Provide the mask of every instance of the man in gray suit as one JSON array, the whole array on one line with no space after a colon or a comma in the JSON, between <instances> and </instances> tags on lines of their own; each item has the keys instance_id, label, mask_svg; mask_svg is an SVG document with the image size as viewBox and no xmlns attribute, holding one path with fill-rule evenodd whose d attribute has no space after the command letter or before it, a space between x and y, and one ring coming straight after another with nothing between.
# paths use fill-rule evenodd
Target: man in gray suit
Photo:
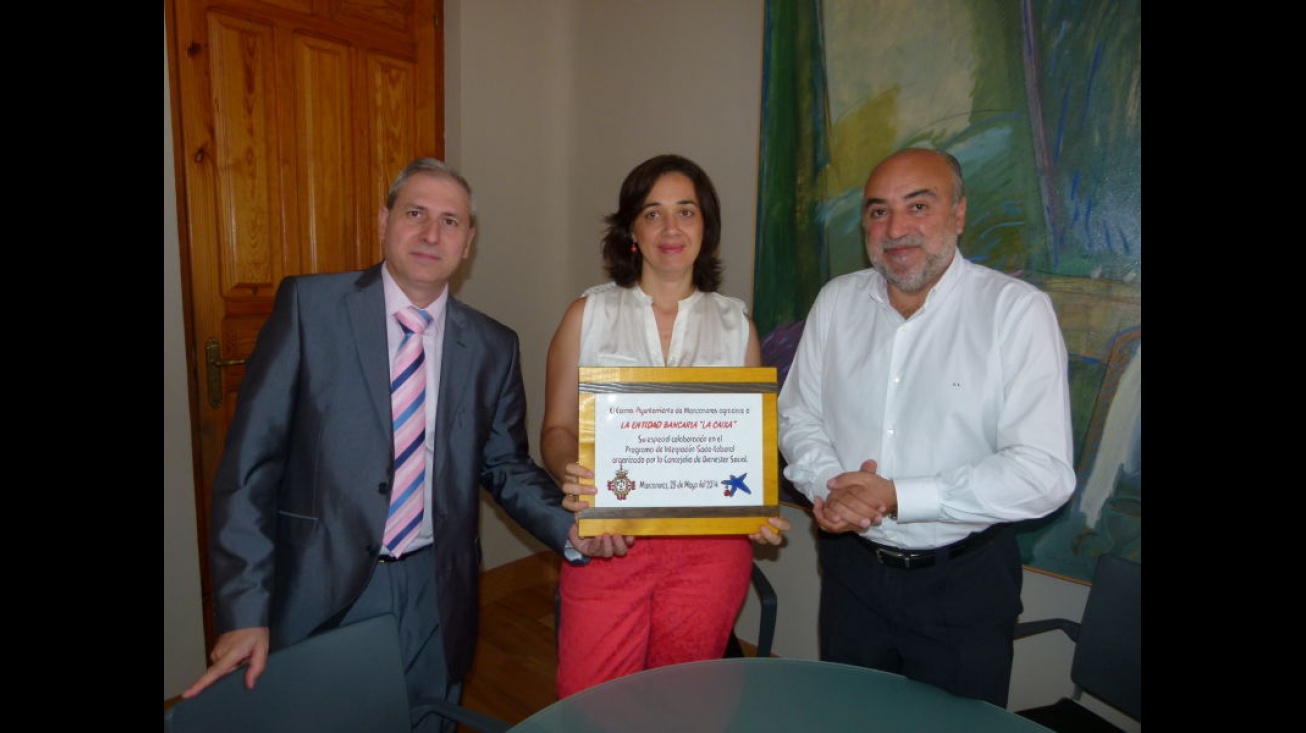
<instances>
[{"instance_id":1,"label":"man in gray suit","mask_svg":"<svg viewBox=\"0 0 1306 733\"><path fill-rule=\"evenodd\" d=\"M477 634L480 558L478 486L486 488L509 514L543 543L579 563L589 555L624 554L611 537L580 539L556 483L529 457L518 337L514 331L451 297L447 283L470 253L476 229L472 191L465 178L441 161L424 157L409 164L397 177L378 216L385 261L364 271L285 278L250 359L214 487L210 554L218 637L210 656L211 666L182 696L193 697L218 678L246 663L245 682L251 689L266 666L268 652L327 629L391 612L397 616L411 697L441 696L457 702L472 659ZM396 464L391 401L391 364L406 333L395 314L414 306L431 324L414 336L424 341L425 404L425 432L414 441L424 453L413 488L425 494L406 547L384 541Z\"/></svg>"}]
</instances>

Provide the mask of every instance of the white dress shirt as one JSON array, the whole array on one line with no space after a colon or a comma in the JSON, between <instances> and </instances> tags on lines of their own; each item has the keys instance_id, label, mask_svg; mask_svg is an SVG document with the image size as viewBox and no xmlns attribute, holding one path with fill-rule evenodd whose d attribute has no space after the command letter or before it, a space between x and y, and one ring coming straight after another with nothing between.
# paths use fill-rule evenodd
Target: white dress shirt
<instances>
[{"instance_id":1,"label":"white dress shirt","mask_svg":"<svg viewBox=\"0 0 1306 733\"><path fill-rule=\"evenodd\" d=\"M780 448L787 462L785 474L809 499L828 496L827 481L839 473L857 470L867 458L878 461L877 473L896 482L898 520L887 519L862 533L866 539L902 548L923 549L947 545L994 524L1041 517L1063 505L1075 487L1067 353L1050 297L1031 284L965 260L959 251L918 312L906 320L891 306L883 276L870 268L831 279L822 289L809 312L797 352L778 400Z\"/></svg>"}]
</instances>

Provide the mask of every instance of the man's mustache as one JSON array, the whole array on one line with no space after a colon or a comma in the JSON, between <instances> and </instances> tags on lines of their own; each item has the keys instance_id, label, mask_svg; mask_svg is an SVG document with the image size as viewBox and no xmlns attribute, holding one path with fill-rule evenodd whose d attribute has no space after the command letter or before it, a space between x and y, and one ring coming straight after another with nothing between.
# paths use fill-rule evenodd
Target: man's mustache
<instances>
[{"instance_id":1,"label":"man's mustache","mask_svg":"<svg viewBox=\"0 0 1306 733\"><path fill-rule=\"evenodd\" d=\"M907 236L894 239L893 238L887 239L881 242L881 249L888 249L910 247L922 247L925 243L925 238L918 236Z\"/></svg>"}]
</instances>

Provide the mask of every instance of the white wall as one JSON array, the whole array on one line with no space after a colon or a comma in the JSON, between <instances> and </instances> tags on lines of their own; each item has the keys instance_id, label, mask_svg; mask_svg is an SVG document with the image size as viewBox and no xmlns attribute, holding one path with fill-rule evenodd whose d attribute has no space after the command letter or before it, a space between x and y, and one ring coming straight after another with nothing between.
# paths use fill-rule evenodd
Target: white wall
<instances>
[{"instance_id":1,"label":"white wall","mask_svg":"<svg viewBox=\"0 0 1306 733\"><path fill-rule=\"evenodd\" d=\"M480 221L475 253L458 296L515 328L520 333L533 445L537 440L543 402L544 362L549 341L565 306L587 286L603 280L599 251L601 217L615 207L620 180L638 162L661 152L679 152L699 162L715 180L723 205L724 292L751 302L758 166L764 0L663 0L659 2L595 0L446 0L446 157L466 174L475 189ZM805 512L783 508L795 527L783 549L759 549L759 559L780 597L775 653L787 657L815 658L818 581L812 524ZM1010 705L1020 707L1048 703L1070 692L1068 669L1072 645L1062 637L1050 635L1018 642ZM1023 596L1027 618L1056 615L1079 619L1088 588L1027 571ZM483 524L487 569L544 549L487 503ZM750 597L738 626L742 638L756 639L757 605ZM165 698L178 691L168 686L170 650L165 636ZM171 167L165 160L165 193L171 184ZM165 617L169 577L165 572Z\"/></svg>"}]
</instances>

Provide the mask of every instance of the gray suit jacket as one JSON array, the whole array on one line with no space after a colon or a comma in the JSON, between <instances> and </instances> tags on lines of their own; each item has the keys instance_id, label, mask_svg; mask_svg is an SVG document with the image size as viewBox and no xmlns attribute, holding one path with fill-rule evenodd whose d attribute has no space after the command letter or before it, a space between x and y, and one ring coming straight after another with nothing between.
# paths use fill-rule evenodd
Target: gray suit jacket
<instances>
[{"instance_id":1,"label":"gray suit jacket","mask_svg":"<svg viewBox=\"0 0 1306 733\"><path fill-rule=\"evenodd\" d=\"M360 272L290 277L281 282L272 312L250 357L214 485L210 534L211 566L217 631L268 625L274 650L335 625L362 591L376 568L388 505L393 459L385 305L379 265ZM434 547L442 629L451 680L462 680L470 666L477 635L480 559L478 486L487 489L507 513L546 545L561 553L573 515L561 507L562 493L548 474L530 458L524 422L526 407L516 332L450 297L446 314L435 442L433 489Z\"/></svg>"}]
</instances>

